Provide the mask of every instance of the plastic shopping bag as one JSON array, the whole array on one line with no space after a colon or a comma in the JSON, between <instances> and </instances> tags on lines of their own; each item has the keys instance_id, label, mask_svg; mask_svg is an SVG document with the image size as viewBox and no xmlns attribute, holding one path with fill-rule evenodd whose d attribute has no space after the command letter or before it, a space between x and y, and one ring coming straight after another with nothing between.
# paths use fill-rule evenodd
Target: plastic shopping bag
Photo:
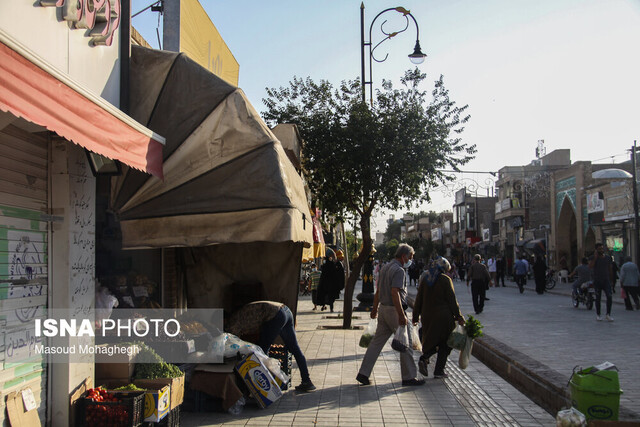
<instances>
[{"instance_id":1,"label":"plastic shopping bag","mask_svg":"<svg viewBox=\"0 0 640 427\"><path fill-rule=\"evenodd\" d=\"M447 345L453 349L462 350L465 348L465 345L468 338L465 327L460 325L456 325L455 329L451 333L447 341Z\"/></svg>"},{"instance_id":2,"label":"plastic shopping bag","mask_svg":"<svg viewBox=\"0 0 640 427\"><path fill-rule=\"evenodd\" d=\"M409 344L408 329L407 325L400 325L397 329L391 344L391 347L395 350L402 353L406 352L409 348Z\"/></svg>"},{"instance_id":3,"label":"plastic shopping bag","mask_svg":"<svg viewBox=\"0 0 640 427\"><path fill-rule=\"evenodd\" d=\"M562 410L557 413L556 420L556 426L561 427L582 427L587 425L586 421L586 417L581 412L574 408L569 408L571 409Z\"/></svg>"},{"instance_id":4,"label":"plastic shopping bag","mask_svg":"<svg viewBox=\"0 0 640 427\"><path fill-rule=\"evenodd\" d=\"M360 347L367 348L372 340L374 335L377 328L377 319L370 319L369 323L367 327L361 337L359 344Z\"/></svg>"},{"instance_id":5,"label":"plastic shopping bag","mask_svg":"<svg viewBox=\"0 0 640 427\"><path fill-rule=\"evenodd\" d=\"M469 361L471 354L473 339L467 337L464 347L460 352L459 359L459 367L462 369L466 369L469 363Z\"/></svg>"},{"instance_id":6,"label":"plastic shopping bag","mask_svg":"<svg viewBox=\"0 0 640 427\"><path fill-rule=\"evenodd\" d=\"M411 332L410 331L411 337L411 348L414 350L421 352L422 350L421 340L418 331L420 327L420 323L416 325L412 325L410 328Z\"/></svg>"}]
</instances>

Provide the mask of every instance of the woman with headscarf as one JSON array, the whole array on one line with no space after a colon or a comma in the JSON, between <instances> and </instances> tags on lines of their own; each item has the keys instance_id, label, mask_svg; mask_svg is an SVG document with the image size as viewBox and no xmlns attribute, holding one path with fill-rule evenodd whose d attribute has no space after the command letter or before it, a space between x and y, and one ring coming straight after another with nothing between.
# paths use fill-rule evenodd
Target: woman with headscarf
<instances>
[{"instance_id":1,"label":"woman with headscarf","mask_svg":"<svg viewBox=\"0 0 640 427\"><path fill-rule=\"evenodd\" d=\"M335 252L328 250L326 260L321 269L320 281L319 282L317 294L318 304L322 304L321 312L325 310L328 304L331 312L334 312L334 302L339 296L341 290L340 288L339 273L336 264Z\"/></svg>"},{"instance_id":2,"label":"woman with headscarf","mask_svg":"<svg viewBox=\"0 0 640 427\"><path fill-rule=\"evenodd\" d=\"M465 325L465 320L460 311L451 278L446 274L451 267L448 261L441 256L432 261L430 267L421 277L418 291L413 312L413 323L416 324L420 318L422 322L422 343L423 353L418 363L419 372L424 376L428 376L428 368L429 358L437 352L437 358L433 374L435 378L446 378L447 374L444 371L447 359L452 349L447 345L447 340L454 328L456 320L460 325Z\"/></svg>"}]
</instances>

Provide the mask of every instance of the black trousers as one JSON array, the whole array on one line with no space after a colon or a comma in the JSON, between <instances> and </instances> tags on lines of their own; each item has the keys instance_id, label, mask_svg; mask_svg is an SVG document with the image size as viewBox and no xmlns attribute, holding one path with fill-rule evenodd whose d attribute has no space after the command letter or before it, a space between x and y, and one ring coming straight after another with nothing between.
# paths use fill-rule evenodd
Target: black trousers
<instances>
[{"instance_id":1,"label":"black trousers","mask_svg":"<svg viewBox=\"0 0 640 427\"><path fill-rule=\"evenodd\" d=\"M423 360L428 360L433 355L437 353L437 356L434 371L434 375L444 374L444 370L448 357L452 350L447 344L446 339L432 348L422 353L424 354L420 358Z\"/></svg>"},{"instance_id":2,"label":"black trousers","mask_svg":"<svg viewBox=\"0 0 640 427\"><path fill-rule=\"evenodd\" d=\"M471 288L472 300L475 312L478 313L483 312L486 290L486 284L484 280L471 280Z\"/></svg>"},{"instance_id":3,"label":"black trousers","mask_svg":"<svg viewBox=\"0 0 640 427\"><path fill-rule=\"evenodd\" d=\"M622 286L626 293L626 297L624 300L626 309L632 310L633 308L631 302L632 297L635 303L636 309L640 309L640 297L639 299L640 291L640 287L636 286Z\"/></svg>"}]
</instances>

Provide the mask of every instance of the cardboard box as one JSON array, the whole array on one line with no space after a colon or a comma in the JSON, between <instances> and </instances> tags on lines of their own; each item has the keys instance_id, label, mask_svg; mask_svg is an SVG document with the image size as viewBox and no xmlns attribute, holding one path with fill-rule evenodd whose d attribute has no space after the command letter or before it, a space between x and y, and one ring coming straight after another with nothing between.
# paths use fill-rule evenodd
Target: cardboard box
<instances>
[{"instance_id":1,"label":"cardboard box","mask_svg":"<svg viewBox=\"0 0 640 427\"><path fill-rule=\"evenodd\" d=\"M162 386L156 390L148 386L144 386L138 383L138 381L134 381L134 384L142 388L148 388L145 393L144 414L144 422L160 422L170 411L170 388L168 385Z\"/></svg>"},{"instance_id":2,"label":"cardboard box","mask_svg":"<svg viewBox=\"0 0 640 427\"><path fill-rule=\"evenodd\" d=\"M265 408L282 397L282 391L270 372L252 352L236 365L236 370L242 378L253 396L262 408Z\"/></svg>"},{"instance_id":3,"label":"cardboard box","mask_svg":"<svg viewBox=\"0 0 640 427\"><path fill-rule=\"evenodd\" d=\"M96 378L109 379L117 378L118 379L129 379L132 377L135 365L134 361L136 356L134 355L129 356L126 352L122 354L114 351L113 355L109 356L106 354L96 353L95 358L95 374ZM124 347L130 347L130 345L106 344L100 344L99 347L113 347L117 346Z\"/></svg>"},{"instance_id":4,"label":"cardboard box","mask_svg":"<svg viewBox=\"0 0 640 427\"><path fill-rule=\"evenodd\" d=\"M184 399L185 377L183 374L182 376L174 378L164 378L141 380L135 380L134 384L141 388L151 389L160 388L166 386L170 387L170 410L174 409L182 403Z\"/></svg>"}]
</instances>

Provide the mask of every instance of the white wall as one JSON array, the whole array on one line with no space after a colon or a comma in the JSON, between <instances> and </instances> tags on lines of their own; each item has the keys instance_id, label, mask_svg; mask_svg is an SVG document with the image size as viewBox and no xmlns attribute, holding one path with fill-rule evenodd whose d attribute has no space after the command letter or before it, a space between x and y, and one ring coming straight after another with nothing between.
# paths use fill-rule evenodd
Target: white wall
<instances>
[{"instance_id":1,"label":"white wall","mask_svg":"<svg viewBox=\"0 0 640 427\"><path fill-rule=\"evenodd\" d=\"M84 87L119 107L120 66L119 55L119 29L117 30L111 46L90 46L91 38L87 36L88 29L70 29L68 22L63 20L61 8L39 6L39 2L34 0L0 0L0 29L7 33L34 52L48 63L69 76Z\"/></svg>"}]
</instances>

